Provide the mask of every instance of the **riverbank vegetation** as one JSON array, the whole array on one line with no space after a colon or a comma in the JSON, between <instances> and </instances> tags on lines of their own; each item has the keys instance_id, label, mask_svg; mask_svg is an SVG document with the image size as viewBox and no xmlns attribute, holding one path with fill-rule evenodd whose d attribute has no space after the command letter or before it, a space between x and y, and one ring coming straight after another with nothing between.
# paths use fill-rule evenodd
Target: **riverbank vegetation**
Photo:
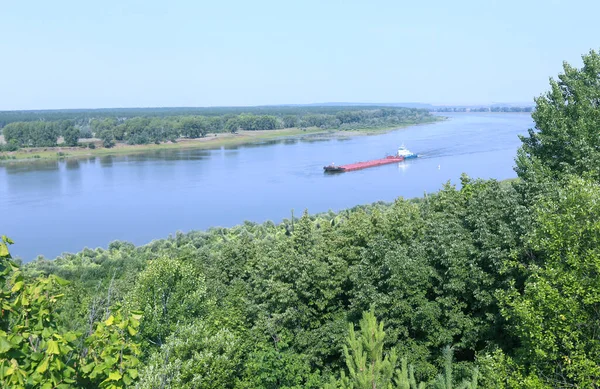
<instances>
[{"instance_id":1,"label":"riverbank vegetation","mask_svg":"<svg viewBox=\"0 0 600 389\"><path fill-rule=\"evenodd\" d=\"M292 128L263 131L241 131L234 133L226 133L210 134L203 138L181 139L175 142L171 142L131 145L118 142L109 149L101 146L95 147L95 142L101 142L98 140L90 139L87 147L68 147L61 145L55 147L33 148L23 148L9 153L0 153L0 161L6 161L12 164L42 160L53 160L87 158L96 156L117 155L127 155L140 154L164 150L185 149L215 149L223 147L232 147L269 141L294 138L312 137L310 139L334 137L340 139L354 136L371 135L399 129L404 126L394 126L390 127L360 128L344 131L319 128L315 127L307 128Z\"/></svg>"},{"instance_id":2,"label":"riverbank vegetation","mask_svg":"<svg viewBox=\"0 0 600 389\"><path fill-rule=\"evenodd\" d=\"M436 107L431 109L432 112L481 112L504 113L529 113L533 112L534 108L533 106L527 106L523 107L517 106L485 106L465 107L443 106L441 107Z\"/></svg>"},{"instance_id":3,"label":"riverbank vegetation","mask_svg":"<svg viewBox=\"0 0 600 389\"><path fill-rule=\"evenodd\" d=\"M441 118L424 110L405 108L381 108L357 109L350 107L338 107L334 110L326 107L300 108L283 107L279 110L272 108L267 110L266 114L255 108L245 108L251 112L232 113L227 108L207 110L207 115L180 115L164 116L169 110L150 110L146 115L133 117L119 116L120 110L101 111L101 115L93 116L99 112L93 111L74 112L68 111L61 116L54 113L34 112L19 114L0 113L0 121L3 125L3 135L5 144L1 145L0 151L13 152L21 148L48 148L60 146L77 147L99 147L110 148L116 144L139 145L158 144L166 142L175 143L181 140L205 138L208 134L235 133L243 131L268 131L280 129L314 129L347 131L351 130L399 127L414 124L433 122ZM62 117L73 117L68 119L50 120ZM94 137L101 142L88 141ZM20 117L23 121L11 121Z\"/></svg>"},{"instance_id":4,"label":"riverbank vegetation","mask_svg":"<svg viewBox=\"0 0 600 389\"><path fill-rule=\"evenodd\" d=\"M438 193L414 200L397 199L394 203L364 205L337 213L308 214L276 224L246 223L230 229L218 228L174 236L139 247L115 241L105 249L87 250L50 260L39 259L20 268L8 258L8 238L0 243L3 313L0 317L0 381L7 387L39 387L48 381L52 387L225 388L597 388L600 381L600 343L598 337L600 294L600 186L598 129L600 125L600 56L594 51L585 56L582 70L566 66L558 81L551 81L551 91L536 99L535 128L524 138L516 160L519 179L508 183L462 177L460 189L447 183Z\"/></svg>"}]
</instances>

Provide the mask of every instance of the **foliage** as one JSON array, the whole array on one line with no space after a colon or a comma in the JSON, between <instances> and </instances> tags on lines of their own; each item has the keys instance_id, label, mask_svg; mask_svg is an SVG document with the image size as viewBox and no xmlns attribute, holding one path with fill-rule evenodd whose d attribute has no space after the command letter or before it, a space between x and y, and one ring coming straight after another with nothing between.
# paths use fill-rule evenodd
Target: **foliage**
<instances>
[{"instance_id":1,"label":"foliage","mask_svg":"<svg viewBox=\"0 0 600 389\"><path fill-rule=\"evenodd\" d=\"M93 135L102 140L104 147L112 147L117 142L125 142L129 144L143 144L176 141L179 137L192 138L205 137L208 133L237 132L241 130L250 131L264 131L282 128L301 127L315 127L335 129L344 129L385 127L436 121L435 117L423 110L404 108L380 108L358 109L354 107L308 107L302 108L280 107L272 107L256 110L247 107L244 112L233 108L162 110L164 109L136 110L51 111L30 112L22 111L20 113L0 112L0 125L5 117L4 134L9 150L20 147L57 147L58 136L63 136L65 146L77 146L79 138L89 138Z\"/></svg>"},{"instance_id":2,"label":"foliage","mask_svg":"<svg viewBox=\"0 0 600 389\"><path fill-rule=\"evenodd\" d=\"M523 144L517 158L517 171L520 177L527 177L531 180L536 174L535 170L540 170L553 177L568 174L591 174L597 182L600 178L600 174L597 167L600 162L600 138L597 133L600 122L600 54L593 50L583 57L583 68L577 69L565 62L563 66L564 73L559 75L558 80L550 79L551 90L536 99L536 107L532 116L536 125L535 131L530 128L528 137L522 137Z\"/></svg>"},{"instance_id":3,"label":"foliage","mask_svg":"<svg viewBox=\"0 0 600 389\"><path fill-rule=\"evenodd\" d=\"M136 356L139 352L137 345L130 340L137 330L139 316L134 315L126 319L118 308L104 323L97 324L95 331L85 338L74 332L65 330L58 325L57 316L61 313L56 311L58 299L64 298L63 289L68 282L54 275L31 280L27 278L11 260L7 245L13 242L3 235L0 244L0 302L2 306L2 314L0 318L0 381L4 387L19 388L68 388L83 385L112 389L123 388L133 383L137 376L135 368L138 363Z\"/></svg>"},{"instance_id":4,"label":"foliage","mask_svg":"<svg viewBox=\"0 0 600 389\"><path fill-rule=\"evenodd\" d=\"M394 349L384 355L383 349L385 333L383 329L383 321L378 324L373 311L364 313L360 323L360 331L357 337L353 325L350 325L349 334L347 342L343 349L348 372L348 377L342 375L340 388L346 388L366 389L373 388L384 388L391 387L393 377L397 360L397 355Z\"/></svg>"},{"instance_id":5,"label":"foliage","mask_svg":"<svg viewBox=\"0 0 600 389\"><path fill-rule=\"evenodd\" d=\"M33 387L67 387L75 382L76 374L72 356L74 343L76 336L71 332L63 333L59 331L54 320L55 313L53 307L57 300L61 298L60 287L66 283L55 275L28 283L23 274L11 260L7 245L13 242L3 235L0 244L0 275L2 314L0 321L0 382L6 387L22 388Z\"/></svg>"},{"instance_id":6,"label":"foliage","mask_svg":"<svg viewBox=\"0 0 600 389\"><path fill-rule=\"evenodd\" d=\"M243 349L241 339L226 328L212 329L202 322L196 322L181 327L170 336L159 350L151 356L138 385L139 388L157 388L164 387L191 388L233 388L235 381L231 378L238 375L243 362L241 358Z\"/></svg>"},{"instance_id":7,"label":"foliage","mask_svg":"<svg viewBox=\"0 0 600 389\"><path fill-rule=\"evenodd\" d=\"M102 141L103 146L106 148L110 148L114 146L115 144L114 138L114 134L109 130L104 130L97 135Z\"/></svg>"},{"instance_id":8,"label":"foliage","mask_svg":"<svg viewBox=\"0 0 600 389\"><path fill-rule=\"evenodd\" d=\"M60 134L59 123L39 121L41 122L17 122L8 124L3 128L3 132L5 140L8 144L14 144L20 147L52 147L57 145L57 141Z\"/></svg>"},{"instance_id":9,"label":"foliage","mask_svg":"<svg viewBox=\"0 0 600 389\"><path fill-rule=\"evenodd\" d=\"M401 360L401 366L400 370L397 370L397 376L394 381L398 389L425 389L427 385L423 382L417 383L414 372L414 365L408 365L407 358L403 357Z\"/></svg>"},{"instance_id":10,"label":"foliage","mask_svg":"<svg viewBox=\"0 0 600 389\"><path fill-rule=\"evenodd\" d=\"M151 261L137 279L136 286L128 300L142 309L144 317L141 326L142 337L152 343L160 346L177 326L186 320L190 320L201 312L205 304L204 299L206 291L204 278L190 263L167 257L160 257Z\"/></svg>"},{"instance_id":11,"label":"foliage","mask_svg":"<svg viewBox=\"0 0 600 389\"><path fill-rule=\"evenodd\" d=\"M81 373L80 384L85 382L85 386L91 386L97 383L99 388L115 389L122 388L132 385L139 376L138 367L140 363L138 357L140 353L139 345L131 339L138 333L139 321L142 316L139 312L134 312L126 317L119 308L113 308L111 313L105 321L97 323L94 331L85 340L85 347L84 352L80 359Z\"/></svg>"},{"instance_id":12,"label":"foliage","mask_svg":"<svg viewBox=\"0 0 600 389\"><path fill-rule=\"evenodd\" d=\"M516 333L521 343L516 353L517 361L534 373L548 377L560 387L576 386L583 388L594 388L600 375L600 342L596 336L600 316L598 310L600 303L600 279L598 275L600 268L600 221L597 216L600 211L600 187L595 183L579 178L571 178L566 186L557 188L554 193L539 201L535 207L536 213L535 224L527 243L537 260L536 264L527 269L527 279L522 287L515 285L507 291L499 292L506 304L503 314L511 323L510 329Z\"/></svg>"},{"instance_id":13,"label":"foliage","mask_svg":"<svg viewBox=\"0 0 600 389\"><path fill-rule=\"evenodd\" d=\"M443 353L444 362L443 367L443 373L438 375L433 385L435 389L451 389L455 387L455 383L453 377L453 357L454 351L452 347L445 347ZM476 367L473 371L472 376L470 380L464 379L458 387L460 389L476 389L478 385L479 372Z\"/></svg>"},{"instance_id":14,"label":"foliage","mask_svg":"<svg viewBox=\"0 0 600 389\"><path fill-rule=\"evenodd\" d=\"M353 324L350 325L347 340L347 344L343 346L345 359L348 370L348 376L342 371L340 380L336 380L332 378L330 384L324 385L326 389L344 388L365 389L379 388L418 389L425 389L425 382L416 383L413 365L408 365L406 358L402 358L400 369L396 369L397 359L396 349L392 349L388 352L383 351L385 334L382 321L378 323L373 311L364 311L360 324L360 331L357 337Z\"/></svg>"},{"instance_id":15,"label":"foliage","mask_svg":"<svg viewBox=\"0 0 600 389\"><path fill-rule=\"evenodd\" d=\"M249 353L245 362L245 368L241 377L236 383L235 389L288 389L321 388L321 381L318 372L311 371L311 367L307 360L306 356L291 349L283 341L279 340L273 344L260 343L256 347L256 349Z\"/></svg>"}]
</instances>

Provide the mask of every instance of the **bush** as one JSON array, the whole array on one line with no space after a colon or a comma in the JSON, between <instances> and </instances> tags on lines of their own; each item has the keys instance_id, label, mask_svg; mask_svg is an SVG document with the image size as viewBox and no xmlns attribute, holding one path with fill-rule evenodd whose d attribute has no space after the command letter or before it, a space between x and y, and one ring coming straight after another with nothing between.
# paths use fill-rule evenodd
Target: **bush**
<instances>
[{"instance_id":1,"label":"bush","mask_svg":"<svg viewBox=\"0 0 600 389\"><path fill-rule=\"evenodd\" d=\"M0 145L0 152L4 151L7 152L17 151L19 148L18 144L16 142L12 141L11 141L8 143Z\"/></svg>"}]
</instances>

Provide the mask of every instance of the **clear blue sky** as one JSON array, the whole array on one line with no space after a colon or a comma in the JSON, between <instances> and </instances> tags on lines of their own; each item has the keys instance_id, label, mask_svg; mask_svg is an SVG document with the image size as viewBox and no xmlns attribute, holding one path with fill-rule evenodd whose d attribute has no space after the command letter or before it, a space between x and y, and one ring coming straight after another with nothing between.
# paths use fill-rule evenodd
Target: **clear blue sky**
<instances>
[{"instance_id":1,"label":"clear blue sky","mask_svg":"<svg viewBox=\"0 0 600 389\"><path fill-rule=\"evenodd\" d=\"M456 0L414 1L399 0L343 1L326 0L281 1L105 0L101 1L61 0L40 0L20 1L0 0L0 110L29 109L164 106L207 106L329 102L419 102L457 104L503 102L528 102L548 88L548 77L558 75L564 60L579 66L581 54L600 47L600 1L533 0L507 1Z\"/></svg>"}]
</instances>

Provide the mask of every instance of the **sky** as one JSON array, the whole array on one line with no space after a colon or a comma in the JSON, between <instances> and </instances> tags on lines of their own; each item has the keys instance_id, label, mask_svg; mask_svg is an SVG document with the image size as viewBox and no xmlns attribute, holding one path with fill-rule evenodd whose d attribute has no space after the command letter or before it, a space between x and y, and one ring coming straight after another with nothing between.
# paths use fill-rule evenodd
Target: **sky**
<instances>
[{"instance_id":1,"label":"sky","mask_svg":"<svg viewBox=\"0 0 600 389\"><path fill-rule=\"evenodd\" d=\"M581 54L600 49L600 0L560 0L452 0L409 1L403 0L311 0L295 1L114 0L92 1L70 0L0 0L0 110L129 107L237 106L331 102L417 102L437 104L488 104L498 102L528 102L548 89L548 78L558 76L564 61L581 67Z\"/></svg>"}]
</instances>

